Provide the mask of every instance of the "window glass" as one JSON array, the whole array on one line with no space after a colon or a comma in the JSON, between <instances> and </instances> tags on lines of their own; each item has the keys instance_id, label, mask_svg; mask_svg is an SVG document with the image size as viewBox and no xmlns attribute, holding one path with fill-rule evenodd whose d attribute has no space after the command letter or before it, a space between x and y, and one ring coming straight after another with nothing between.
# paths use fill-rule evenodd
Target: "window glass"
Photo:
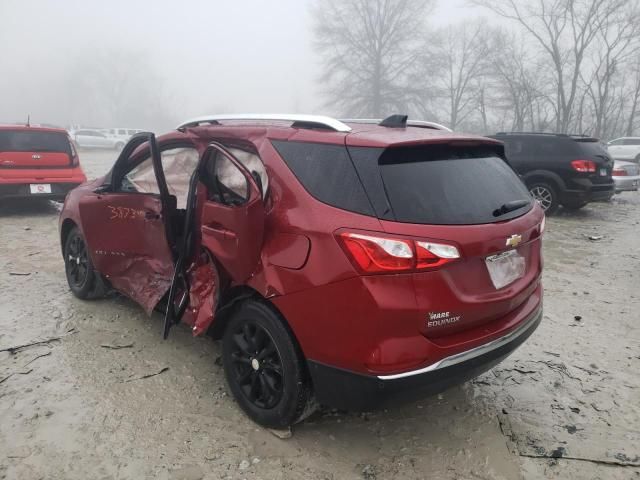
<instances>
[{"instance_id":1,"label":"window glass","mask_svg":"<svg viewBox=\"0 0 640 480\"><path fill-rule=\"evenodd\" d=\"M524 150L524 141L517 139L504 139L505 154L508 158L522 155L526 153Z\"/></svg>"},{"instance_id":2,"label":"window glass","mask_svg":"<svg viewBox=\"0 0 640 480\"><path fill-rule=\"evenodd\" d=\"M62 133L39 131L22 131L0 130L0 151L25 152L58 152L70 154L70 145L67 136Z\"/></svg>"},{"instance_id":3,"label":"window glass","mask_svg":"<svg viewBox=\"0 0 640 480\"><path fill-rule=\"evenodd\" d=\"M512 169L489 148L454 147L442 146L388 148L379 159L379 166L386 192L397 221L424 224L481 224L507 220L522 215L532 208L533 202L526 188ZM521 200L526 201L526 206L499 217L493 215L494 211L507 203Z\"/></svg>"},{"instance_id":4,"label":"window glass","mask_svg":"<svg viewBox=\"0 0 640 480\"><path fill-rule=\"evenodd\" d=\"M622 145L624 140L622 139L618 139L613 141L612 141L608 143L608 145L615 146L617 146Z\"/></svg>"},{"instance_id":5,"label":"window glass","mask_svg":"<svg viewBox=\"0 0 640 480\"><path fill-rule=\"evenodd\" d=\"M215 158L214 169L213 175L216 180L215 194L211 197L215 200L225 204L238 205L246 202L249 197L249 187L247 179L241 170L224 154L218 153Z\"/></svg>"},{"instance_id":6,"label":"window glass","mask_svg":"<svg viewBox=\"0 0 640 480\"><path fill-rule=\"evenodd\" d=\"M633 145L635 146L640 145L640 139L636 138L629 138L624 141L624 145Z\"/></svg>"},{"instance_id":7,"label":"window glass","mask_svg":"<svg viewBox=\"0 0 640 480\"><path fill-rule=\"evenodd\" d=\"M259 156L253 153L237 148L227 147L230 153L253 175L257 175L261 179L263 194L263 198L268 193L269 181L265 167Z\"/></svg>"},{"instance_id":8,"label":"window glass","mask_svg":"<svg viewBox=\"0 0 640 480\"><path fill-rule=\"evenodd\" d=\"M161 154L163 169L169 193L176 196L178 208L185 209L186 205L190 178L198 163L199 159L198 151L188 146L163 150ZM120 191L160 194L154 171L151 157L148 157L124 176Z\"/></svg>"},{"instance_id":9,"label":"window glass","mask_svg":"<svg viewBox=\"0 0 640 480\"><path fill-rule=\"evenodd\" d=\"M565 137L546 136L541 135L531 138L531 146L537 156L544 157L554 157L572 155L576 153L577 149L574 141Z\"/></svg>"},{"instance_id":10,"label":"window glass","mask_svg":"<svg viewBox=\"0 0 640 480\"><path fill-rule=\"evenodd\" d=\"M305 189L314 197L320 201L339 208L367 215L373 216L374 212L360 180L344 146L301 142L272 141L273 145Z\"/></svg>"}]
</instances>

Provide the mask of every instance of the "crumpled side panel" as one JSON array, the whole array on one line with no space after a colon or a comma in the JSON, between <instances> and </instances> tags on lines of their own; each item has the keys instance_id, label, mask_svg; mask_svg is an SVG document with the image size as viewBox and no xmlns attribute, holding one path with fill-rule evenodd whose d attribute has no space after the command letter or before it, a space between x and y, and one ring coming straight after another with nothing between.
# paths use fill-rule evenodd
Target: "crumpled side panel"
<instances>
[{"instance_id":1,"label":"crumpled side panel","mask_svg":"<svg viewBox=\"0 0 640 480\"><path fill-rule=\"evenodd\" d=\"M194 336L199 335L206 331L214 320L213 316L216 306L218 295L218 274L214 264L208 257L206 261L200 260L196 263L192 264L187 273L190 284L190 303L183 317L183 322L192 326L192 331Z\"/></svg>"},{"instance_id":2,"label":"crumpled side panel","mask_svg":"<svg viewBox=\"0 0 640 480\"><path fill-rule=\"evenodd\" d=\"M114 273L119 279L118 286L118 290L130 297L140 304L148 315L150 315L158 303L170 288L173 268L168 269L166 263L145 255L138 255L119 262L119 268Z\"/></svg>"}]
</instances>

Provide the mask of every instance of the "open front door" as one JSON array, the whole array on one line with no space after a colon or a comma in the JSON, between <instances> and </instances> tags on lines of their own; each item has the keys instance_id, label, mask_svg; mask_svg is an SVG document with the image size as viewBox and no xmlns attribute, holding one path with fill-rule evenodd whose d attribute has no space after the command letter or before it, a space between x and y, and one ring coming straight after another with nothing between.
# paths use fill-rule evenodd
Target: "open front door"
<instances>
[{"instance_id":1,"label":"open front door","mask_svg":"<svg viewBox=\"0 0 640 480\"><path fill-rule=\"evenodd\" d=\"M169 288L173 274L174 260L170 240L169 226L165 220L169 219L175 206L175 198L169 195L162 169L160 153L153 133L142 133L134 136L125 147L107 178L107 183L96 190L93 194L84 196L80 201L79 211L83 227L83 231L94 267L109 280L113 287L138 303L150 313ZM143 168L154 173L143 188L131 180L132 173ZM147 158L138 163L132 164L130 157L137 148L146 142L150 144Z\"/></svg>"},{"instance_id":2,"label":"open front door","mask_svg":"<svg viewBox=\"0 0 640 480\"><path fill-rule=\"evenodd\" d=\"M213 254L217 264L221 265L234 283L241 283L250 277L257 267L260 260L264 229L264 210L262 187L257 176L248 171L224 146L214 142L207 147L191 180L184 231L190 233L183 236L183 241L179 248L179 254L171 287L165 321L164 337L167 337L170 327L181 320L188 306L195 310L201 307L192 304L211 306L211 317L215 312L215 305L211 305L209 297L197 299L192 289L197 288L210 294L209 289L202 289L202 285L192 286L190 280L194 278L194 271L212 272L209 282L218 282L214 264L206 262L199 267L197 263L201 253L193 250L201 247ZM200 234L196 245L196 236L191 232L200 227ZM201 333L197 320L193 333ZM202 317L202 310L195 315ZM206 194L198 195L204 189Z\"/></svg>"}]
</instances>

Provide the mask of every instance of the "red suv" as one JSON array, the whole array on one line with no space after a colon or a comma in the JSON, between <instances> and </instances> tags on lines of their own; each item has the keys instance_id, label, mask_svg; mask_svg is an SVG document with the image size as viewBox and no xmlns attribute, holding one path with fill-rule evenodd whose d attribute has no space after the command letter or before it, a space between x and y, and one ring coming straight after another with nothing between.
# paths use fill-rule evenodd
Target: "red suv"
<instances>
[{"instance_id":1,"label":"red suv","mask_svg":"<svg viewBox=\"0 0 640 480\"><path fill-rule=\"evenodd\" d=\"M0 125L0 199L7 197L35 197L62 200L69 191L87 180L79 164L79 157L66 131L62 129L11 125Z\"/></svg>"},{"instance_id":2,"label":"red suv","mask_svg":"<svg viewBox=\"0 0 640 480\"><path fill-rule=\"evenodd\" d=\"M505 160L502 144L495 140L451 133L424 122L409 122L397 115L378 124L312 116L246 115L196 119L157 139L150 133L135 134L107 175L70 192L60 218L61 243L69 286L82 299L100 297L112 288L136 301L150 314L155 308L165 314L164 338L173 324L182 321L197 335L207 332L222 340L222 358L228 384L240 406L256 422L273 428L289 426L309 414L317 402L344 409L367 410L402 396L435 393L486 371L511 353L536 329L542 317L541 244L545 215Z\"/></svg>"}]
</instances>

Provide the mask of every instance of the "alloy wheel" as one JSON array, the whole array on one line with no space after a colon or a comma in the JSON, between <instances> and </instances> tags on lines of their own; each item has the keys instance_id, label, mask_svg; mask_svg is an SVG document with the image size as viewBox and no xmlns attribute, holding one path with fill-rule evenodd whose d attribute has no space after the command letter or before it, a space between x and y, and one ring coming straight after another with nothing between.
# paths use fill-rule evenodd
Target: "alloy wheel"
<instances>
[{"instance_id":1,"label":"alloy wheel","mask_svg":"<svg viewBox=\"0 0 640 480\"><path fill-rule=\"evenodd\" d=\"M85 283L89 272L86 246L82 238L77 234L69 243L67 251L66 258L68 269L68 275L69 281L79 288Z\"/></svg>"},{"instance_id":2,"label":"alloy wheel","mask_svg":"<svg viewBox=\"0 0 640 480\"><path fill-rule=\"evenodd\" d=\"M283 393L283 372L282 361L272 338L268 332L259 325L249 322L244 322L238 330L233 332L232 338L234 347L230 357L233 365L234 378L246 398L258 408L267 409L273 408L281 400Z\"/></svg>"},{"instance_id":3,"label":"alloy wheel","mask_svg":"<svg viewBox=\"0 0 640 480\"><path fill-rule=\"evenodd\" d=\"M530 190L530 192L533 197L540 205L545 212L552 206L553 202L553 194L550 190L543 186L537 185Z\"/></svg>"}]
</instances>

